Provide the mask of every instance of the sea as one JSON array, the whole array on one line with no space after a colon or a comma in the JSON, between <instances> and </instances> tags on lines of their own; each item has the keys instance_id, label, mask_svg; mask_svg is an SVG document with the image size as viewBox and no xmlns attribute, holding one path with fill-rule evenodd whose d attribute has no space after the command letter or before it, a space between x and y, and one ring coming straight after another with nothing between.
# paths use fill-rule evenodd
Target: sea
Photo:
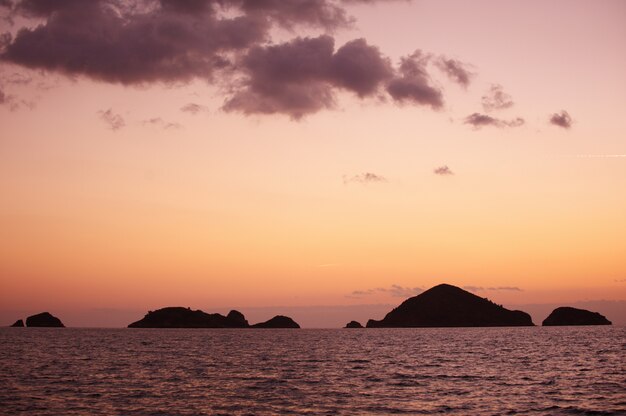
<instances>
[{"instance_id":1,"label":"sea","mask_svg":"<svg viewBox=\"0 0 626 416\"><path fill-rule=\"evenodd\" d=\"M603 326L596 327L448 328L426 329L150 329L0 328L0 414L49 415L354 415L379 414L540 415L626 415L626 327Z\"/></svg>"}]
</instances>

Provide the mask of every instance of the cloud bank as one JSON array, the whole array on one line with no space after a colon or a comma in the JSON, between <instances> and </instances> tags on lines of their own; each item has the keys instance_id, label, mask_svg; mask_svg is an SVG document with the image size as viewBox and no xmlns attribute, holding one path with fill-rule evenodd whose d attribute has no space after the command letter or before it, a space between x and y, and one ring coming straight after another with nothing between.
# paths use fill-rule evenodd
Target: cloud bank
<instances>
[{"instance_id":1,"label":"cloud bank","mask_svg":"<svg viewBox=\"0 0 626 416\"><path fill-rule=\"evenodd\" d=\"M174 85L201 79L218 88L224 95L223 110L251 114L284 114L294 119L335 107L337 93L346 92L359 99L386 97L397 104L429 107L436 110L444 107L444 92L431 80L430 67L439 68L451 81L466 87L473 76L461 61L416 51L403 57L396 66L374 45L361 38L337 46L332 32L353 26L354 21L345 7L350 4L382 2L391 0L132 0L18 0L14 2L3 1L2 16L24 25L13 34L1 34L0 61L32 69L57 73L70 77L84 77L106 83L143 86L157 83ZM301 28L322 31L320 35L273 42L272 33L275 28L284 28L295 32ZM199 110L186 106L184 111L194 114Z\"/></svg>"}]
</instances>

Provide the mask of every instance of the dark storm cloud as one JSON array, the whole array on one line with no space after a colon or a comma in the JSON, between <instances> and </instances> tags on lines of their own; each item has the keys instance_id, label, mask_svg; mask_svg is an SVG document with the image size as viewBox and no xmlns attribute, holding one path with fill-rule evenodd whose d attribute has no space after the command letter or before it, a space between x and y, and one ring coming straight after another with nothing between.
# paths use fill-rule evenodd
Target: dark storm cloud
<instances>
[{"instance_id":1,"label":"dark storm cloud","mask_svg":"<svg viewBox=\"0 0 626 416\"><path fill-rule=\"evenodd\" d=\"M122 116L113 112L112 109L105 110L107 111L102 110L98 112L101 120L106 123L111 130L116 131L122 128L126 125L125 121Z\"/></svg>"},{"instance_id":2,"label":"dark storm cloud","mask_svg":"<svg viewBox=\"0 0 626 416\"><path fill-rule=\"evenodd\" d=\"M442 166L441 166L434 169L433 172L437 175L443 176L454 175L454 172L446 165Z\"/></svg>"},{"instance_id":3,"label":"dark storm cloud","mask_svg":"<svg viewBox=\"0 0 626 416\"><path fill-rule=\"evenodd\" d=\"M519 117L509 120L504 120L492 117L488 115L484 114L477 113L473 113L465 118L464 124L468 124L473 126L477 129L486 126L492 126L500 128L507 127L518 127L524 124L525 120Z\"/></svg>"},{"instance_id":4,"label":"dark storm cloud","mask_svg":"<svg viewBox=\"0 0 626 416\"><path fill-rule=\"evenodd\" d=\"M380 175L369 172L360 174L349 177L345 175L343 177L344 184L355 183L367 184L370 183L384 183L389 181L386 178Z\"/></svg>"},{"instance_id":5,"label":"dark storm cloud","mask_svg":"<svg viewBox=\"0 0 626 416\"><path fill-rule=\"evenodd\" d=\"M486 112L503 109L509 108L514 105L512 98L509 94L505 93L502 86L498 84L492 85L487 93L481 99L483 108Z\"/></svg>"},{"instance_id":6,"label":"dark storm cloud","mask_svg":"<svg viewBox=\"0 0 626 416\"><path fill-rule=\"evenodd\" d=\"M397 69L380 50L363 39L355 39L335 48L335 39L327 34L315 37L299 37L280 43L272 43L271 35L277 26L294 31L302 26L330 32L350 25L353 21L344 6L353 3L385 3L393 0L93 0L21 0L13 3L10 15L33 21L20 28L14 36L8 33L0 35L0 62L12 63L27 68L59 73L73 78L81 76L104 82L128 85L144 85L156 83L178 84L200 79L216 86L225 94L223 110L252 114L285 114L295 119L335 106L337 93L345 90L358 98L379 97L386 91L396 103L428 106L439 110L443 105L443 92L432 84L427 68L431 56L417 52L402 59ZM435 63L451 78L462 85L469 84L470 74L460 61L440 57ZM186 107L185 111L194 114L194 107Z\"/></svg>"},{"instance_id":7,"label":"dark storm cloud","mask_svg":"<svg viewBox=\"0 0 626 416\"><path fill-rule=\"evenodd\" d=\"M552 114L549 120L550 123L559 127L566 128L564 129L568 129L571 127L572 123L572 119L568 112L564 110L563 109L560 113L556 113Z\"/></svg>"},{"instance_id":8,"label":"dark storm cloud","mask_svg":"<svg viewBox=\"0 0 626 416\"><path fill-rule=\"evenodd\" d=\"M429 106L435 109L440 109L443 105L443 96L442 91L432 86L431 82L427 69L427 65L430 58L418 50L412 54L402 58L398 72L398 76L394 77L388 84L387 91L396 102L403 103L410 103Z\"/></svg>"},{"instance_id":9,"label":"dark storm cloud","mask_svg":"<svg viewBox=\"0 0 626 416\"><path fill-rule=\"evenodd\" d=\"M467 69L467 65L460 61L443 57L439 57L435 62L437 67L442 71L453 81L465 88L469 86L473 74Z\"/></svg>"}]
</instances>

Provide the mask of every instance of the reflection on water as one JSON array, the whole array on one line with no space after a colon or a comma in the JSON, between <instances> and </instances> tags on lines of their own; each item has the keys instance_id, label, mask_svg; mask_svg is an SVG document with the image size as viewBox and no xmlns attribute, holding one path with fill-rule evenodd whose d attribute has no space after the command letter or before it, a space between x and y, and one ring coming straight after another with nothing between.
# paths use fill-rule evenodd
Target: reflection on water
<instances>
[{"instance_id":1,"label":"reflection on water","mask_svg":"<svg viewBox=\"0 0 626 416\"><path fill-rule=\"evenodd\" d=\"M421 414L444 413L473 414L624 414L626 410L626 329L617 327L386 329L338 330L172 330L0 328L0 413L20 413L50 415L101 415L298 414Z\"/></svg>"}]
</instances>

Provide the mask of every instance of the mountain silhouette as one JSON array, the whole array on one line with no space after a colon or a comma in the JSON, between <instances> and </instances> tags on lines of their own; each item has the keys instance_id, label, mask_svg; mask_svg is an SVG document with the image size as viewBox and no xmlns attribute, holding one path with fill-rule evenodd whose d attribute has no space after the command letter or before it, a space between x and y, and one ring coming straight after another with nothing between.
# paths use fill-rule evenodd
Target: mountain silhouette
<instances>
[{"instance_id":1,"label":"mountain silhouette","mask_svg":"<svg viewBox=\"0 0 626 416\"><path fill-rule=\"evenodd\" d=\"M605 317L599 313L571 307L559 307L552 311L552 313L543 321L542 326L556 326L579 325L611 325L612 323Z\"/></svg>"},{"instance_id":2,"label":"mountain silhouette","mask_svg":"<svg viewBox=\"0 0 626 416\"><path fill-rule=\"evenodd\" d=\"M408 299L390 312L381 321L369 320L366 326L370 328L397 327L482 327L505 326L534 326L530 314L520 311L511 311L486 299L473 294L458 287L447 284L440 284L414 297Z\"/></svg>"}]
</instances>

